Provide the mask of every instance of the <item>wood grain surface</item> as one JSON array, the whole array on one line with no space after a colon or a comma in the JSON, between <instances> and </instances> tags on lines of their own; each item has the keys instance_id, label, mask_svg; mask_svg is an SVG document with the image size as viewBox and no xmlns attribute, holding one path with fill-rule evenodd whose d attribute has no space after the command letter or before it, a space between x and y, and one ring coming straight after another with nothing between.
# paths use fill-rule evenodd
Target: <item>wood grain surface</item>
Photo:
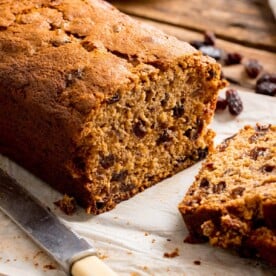
<instances>
[{"instance_id":1,"label":"wood grain surface","mask_svg":"<svg viewBox=\"0 0 276 276\"><path fill-rule=\"evenodd\" d=\"M129 14L184 28L190 30L199 32L208 29L214 31L217 36L225 40L248 46L271 51L276 52L276 24L272 13L268 5L267 0L180 0L153 0L119 1L114 0L110 2L123 11Z\"/></svg>"}]
</instances>

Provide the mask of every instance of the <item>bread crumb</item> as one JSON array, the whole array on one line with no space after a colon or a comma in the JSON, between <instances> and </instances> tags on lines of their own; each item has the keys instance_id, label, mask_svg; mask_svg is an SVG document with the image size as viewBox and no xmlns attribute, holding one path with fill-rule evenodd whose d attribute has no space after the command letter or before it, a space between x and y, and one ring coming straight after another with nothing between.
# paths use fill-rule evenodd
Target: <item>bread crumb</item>
<instances>
[{"instance_id":1,"label":"bread crumb","mask_svg":"<svg viewBox=\"0 0 276 276\"><path fill-rule=\"evenodd\" d=\"M54 203L55 205L59 207L61 211L62 211L67 215L73 215L75 212L77 208L77 205L75 200L74 197L69 197L69 196L65 194L62 199L55 202Z\"/></svg>"},{"instance_id":2,"label":"bread crumb","mask_svg":"<svg viewBox=\"0 0 276 276\"><path fill-rule=\"evenodd\" d=\"M57 268L52 264L48 264L43 266L44 269L54 270Z\"/></svg>"},{"instance_id":3,"label":"bread crumb","mask_svg":"<svg viewBox=\"0 0 276 276\"><path fill-rule=\"evenodd\" d=\"M201 261L197 260L195 260L194 263L196 265L200 265L201 263Z\"/></svg>"},{"instance_id":4,"label":"bread crumb","mask_svg":"<svg viewBox=\"0 0 276 276\"><path fill-rule=\"evenodd\" d=\"M33 257L33 259L36 259L39 255L44 253L44 252L40 250L40 251L37 252Z\"/></svg>"},{"instance_id":5,"label":"bread crumb","mask_svg":"<svg viewBox=\"0 0 276 276\"><path fill-rule=\"evenodd\" d=\"M165 252L163 256L163 257L168 258L173 258L179 256L179 249L177 248L175 248L174 251L170 252L171 253Z\"/></svg>"},{"instance_id":6,"label":"bread crumb","mask_svg":"<svg viewBox=\"0 0 276 276\"><path fill-rule=\"evenodd\" d=\"M98 253L99 258L102 260L107 259L109 256L103 253Z\"/></svg>"},{"instance_id":7,"label":"bread crumb","mask_svg":"<svg viewBox=\"0 0 276 276\"><path fill-rule=\"evenodd\" d=\"M156 240L154 239L153 238L151 242L154 243L155 243Z\"/></svg>"},{"instance_id":8,"label":"bread crumb","mask_svg":"<svg viewBox=\"0 0 276 276\"><path fill-rule=\"evenodd\" d=\"M144 235L147 236L150 234L147 232L145 232Z\"/></svg>"}]
</instances>

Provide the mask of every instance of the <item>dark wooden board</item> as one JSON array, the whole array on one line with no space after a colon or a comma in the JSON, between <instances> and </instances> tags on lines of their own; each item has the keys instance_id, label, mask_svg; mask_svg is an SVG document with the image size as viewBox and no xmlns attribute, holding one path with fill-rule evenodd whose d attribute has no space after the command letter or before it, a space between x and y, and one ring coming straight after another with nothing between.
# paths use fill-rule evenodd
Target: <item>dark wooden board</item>
<instances>
[{"instance_id":1,"label":"dark wooden board","mask_svg":"<svg viewBox=\"0 0 276 276\"><path fill-rule=\"evenodd\" d=\"M129 14L180 27L194 31L201 32L207 29L215 32L217 36L225 40L252 47L276 52L276 22L266 0L175 0L143 0L129 1L123 0L119 1L114 0L110 2L123 11Z\"/></svg>"}]
</instances>

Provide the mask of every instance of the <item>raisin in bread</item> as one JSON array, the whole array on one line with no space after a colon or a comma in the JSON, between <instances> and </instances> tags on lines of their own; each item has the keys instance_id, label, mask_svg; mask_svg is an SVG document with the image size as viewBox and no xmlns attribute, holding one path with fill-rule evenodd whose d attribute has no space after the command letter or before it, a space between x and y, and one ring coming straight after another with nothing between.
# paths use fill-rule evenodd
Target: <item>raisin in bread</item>
<instances>
[{"instance_id":1,"label":"raisin in bread","mask_svg":"<svg viewBox=\"0 0 276 276\"><path fill-rule=\"evenodd\" d=\"M24 1L0 1L0 130L0 152L19 163L63 193L75 198L90 213L98 213L112 209L115 205L163 179L191 165L205 156L213 142L213 133L206 128L213 116L218 90L225 85L220 78L220 67L213 59L203 56L188 44L177 40L152 27L138 22L123 14L106 2L99 0L82 1L78 0L36 0Z\"/></svg>"},{"instance_id":2,"label":"raisin in bread","mask_svg":"<svg viewBox=\"0 0 276 276\"><path fill-rule=\"evenodd\" d=\"M236 135L224 141L205 161L195 181L180 204L179 209L189 230L190 236L187 241L196 242L208 240L213 245L225 248L234 248L244 255L259 256L271 264L276 265L276 126L265 126L257 125L256 127L246 126Z\"/></svg>"}]
</instances>

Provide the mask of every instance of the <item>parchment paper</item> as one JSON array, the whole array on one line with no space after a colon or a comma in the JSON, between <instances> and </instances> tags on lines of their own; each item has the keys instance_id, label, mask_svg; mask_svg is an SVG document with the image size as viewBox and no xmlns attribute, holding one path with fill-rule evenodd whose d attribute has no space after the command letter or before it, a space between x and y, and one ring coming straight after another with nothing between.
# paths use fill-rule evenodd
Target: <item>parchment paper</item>
<instances>
[{"instance_id":1,"label":"parchment paper","mask_svg":"<svg viewBox=\"0 0 276 276\"><path fill-rule=\"evenodd\" d=\"M63 197L47 185L4 157L0 155L0 166L19 181L45 204L68 226L82 236L88 239L97 249L101 258L120 275L211 275L241 275L245 276L262 275L276 275L276 270L266 266L259 262L241 258L228 251L212 247L207 244L194 245L183 243L183 239L188 233L177 208L178 204L191 184L200 167L199 163L160 183L129 200L118 205L113 211L97 216L87 216L80 207L73 216L67 216L54 206L53 202ZM0 273L14 276L29 275L43 275L64 276L65 274L53 260L47 256L13 223L4 215L0 211ZM246 124L265 123L276 123L276 98L245 92L240 92L244 105L244 111L239 117L233 117L226 111L216 114L211 127L217 132L216 143L233 134ZM172 253L177 247L179 251L179 256L172 258L165 258L164 253ZM200 260L200 265L193 263Z\"/></svg>"}]
</instances>

